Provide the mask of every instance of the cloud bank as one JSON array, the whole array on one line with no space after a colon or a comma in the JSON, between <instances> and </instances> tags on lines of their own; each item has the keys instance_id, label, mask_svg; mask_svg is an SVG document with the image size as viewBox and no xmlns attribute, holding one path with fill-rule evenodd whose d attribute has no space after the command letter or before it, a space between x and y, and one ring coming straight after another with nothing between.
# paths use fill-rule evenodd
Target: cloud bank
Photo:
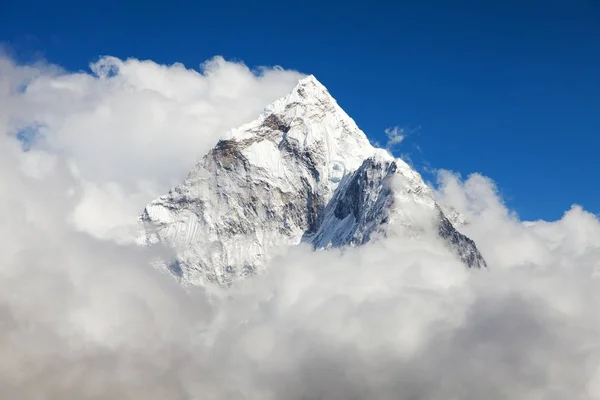
<instances>
[{"instance_id":1,"label":"cloud bank","mask_svg":"<svg viewBox=\"0 0 600 400\"><path fill-rule=\"evenodd\" d=\"M179 179L224 130L253 118L265 104L292 88L299 73L277 69L248 70L244 65L214 58L196 72L179 65L165 66L146 61L106 58L92 65L91 72L70 73L50 65L19 66L6 57L0 60L0 246L0 397L24 399L367 399L600 399L600 228L598 218L575 205L558 221L525 222L505 207L491 179L475 174L465 179L445 170L439 173L437 197L460 212L468 223L461 229L476 241L491 268L483 271L467 271L433 234L412 240L394 236L353 250L317 252L297 247L273 260L268 273L245 282L225 293L205 289L183 290L172 279L148 266L153 255L126 242L118 229L123 220L135 218L147 200Z\"/></svg>"},{"instance_id":2,"label":"cloud bank","mask_svg":"<svg viewBox=\"0 0 600 400\"><path fill-rule=\"evenodd\" d=\"M124 237L132 215L138 213L148 202L181 181L194 164L209 150L226 131L248 121L260 113L265 105L286 94L293 88L301 74L279 68L260 68L254 72L241 63L229 62L218 56L202 64L199 72L179 64L169 66L134 59L122 60L112 57L103 57L90 65L90 72L69 73L54 65L19 66L5 56L0 61L0 98L3 128L8 134L20 138L28 146L54 156L59 155L67 161L82 190L81 197L71 216L73 226L101 238Z\"/></svg>"}]
</instances>

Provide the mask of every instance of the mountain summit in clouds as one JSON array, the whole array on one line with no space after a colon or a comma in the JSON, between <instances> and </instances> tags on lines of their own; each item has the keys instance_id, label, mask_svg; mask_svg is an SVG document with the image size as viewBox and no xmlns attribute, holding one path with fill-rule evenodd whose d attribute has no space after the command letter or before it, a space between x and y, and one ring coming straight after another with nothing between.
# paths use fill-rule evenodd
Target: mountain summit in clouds
<instances>
[{"instance_id":1,"label":"mountain summit in clouds","mask_svg":"<svg viewBox=\"0 0 600 400\"><path fill-rule=\"evenodd\" d=\"M144 227L144 241L148 244L162 243L175 250L176 259L168 268L186 284L218 283L225 286L236 280L258 272L275 252L282 247L306 243L317 249L362 245L379 237L393 235L418 235L427 231L434 231L466 266L479 268L487 265L473 241L457 231L436 202L431 191L424 183L421 176L400 159L396 159L385 150L373 147L366 136L340 107L324 86L312 75L300 80L291 93L268 106L256 120L231 131L228 138L221 140L192 170L182 184L147 205L141 217Z\"/></svg>"}]
</instances>

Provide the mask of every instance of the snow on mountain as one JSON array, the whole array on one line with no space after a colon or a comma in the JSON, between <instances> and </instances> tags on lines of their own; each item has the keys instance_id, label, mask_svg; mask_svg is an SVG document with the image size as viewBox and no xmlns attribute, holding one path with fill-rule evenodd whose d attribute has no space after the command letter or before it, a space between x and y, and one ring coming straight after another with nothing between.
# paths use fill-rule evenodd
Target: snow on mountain
<instances>
[{"instance_id":1,"label":"snow on mountain","mask_svg":"<svg viewBox=\"0 0 600 400\"><path fill-rule=\"evenodd\" d=\"M291 93L268 106L257 120L233 130L210 151L192 170L184 182L148 205L141 216L144 227L144 240L146 244L162 243L174 249L177 260L168 267L185 284L202 284L211 282L226 286L239 279L260 271L274 251L280 248L305 242L319 248L364 244L377 235L385 235L389 228L406 233L417 232L426 222L423 216L437 226L438 233L452 247L459 258L469 267L484 267L485 262L472 241L457 231L436 203L431 192L419 175L401 160L393 158L387 151L373 147L363 133L313 75L301 80Z\"/></svg>"}]
</instances>

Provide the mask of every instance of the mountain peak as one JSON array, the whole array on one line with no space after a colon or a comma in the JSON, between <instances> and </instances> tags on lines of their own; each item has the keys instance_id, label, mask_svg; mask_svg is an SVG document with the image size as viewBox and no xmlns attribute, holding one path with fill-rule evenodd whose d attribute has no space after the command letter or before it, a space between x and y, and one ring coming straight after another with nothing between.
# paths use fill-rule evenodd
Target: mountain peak
<instances>
[{"instance_id":1,"label":"mountain peak","mask_svg":"<svg viewBox=\"0 0 600 400\"><path fill-rule=\"evenodd\" d=\"M301 78L295 88L296 91L300 88L312 87L318 89L316 90L328 92L326 88L314 75L310 74L303 78Z\"/></svg>"},{"instance_id":2,"label":"mountain peak","mask_svg":"<svg viewBox=\"0 0 600 400\"><path fill-rule=\"evenodd\" d=\"M300 79L299 78L298 85L315 84L322 85L313 74L310 74L306 76Z\"/></svg>"},{"instance_id":3,"label":"mountain peak","mask_svg":"<svg viewBox=\"0 0 600 400\"><path fill-rule=\"evenodd\" d=\"M162 243L176 250L176 259L165 264L184 283L199 284L213 282L227 286L236 280L260 271L278 248L306 242L317 248L361 245L380 235L385 235L389 227L412 235L422 230L424 222L416 216L427 215L439 226L439 235L468 266L486 266L473 242L458 232L440 209L419 174L384 150L374 148L364 134L317 79L311 74L299 80L292 92L269 105L255 121L233 130L230 138L220 141L190 173L184 182L148 205L140 218L145 226L145 243Z\"/></svg>"},{"instance_id":4,"label":"mountain peak","mask_svg":"<svg viewBox=\"0 0 600 400\"><path fill-rule=\"evenodd\" d=\"M266 107L261 115L254 121L232 130L231 138L239 141L250 140L260 140L267 134L280 146L286 143L294 142L299 151L317 152L325 158L325 169L334 164L345 170L353 170L359 167L365 159L374 155L378 150L373 147L366 136L358 127L352 118L342 109L324 86L312 74L299 80L297 84L289 94L275 101Z\"/></svg>"},{"instance_id":5,"label":"mountain peak","mask_svg":"<svg viewBox=\"0 0 600 400\"><path fill-rule=\"evenodd\" d=\"M317 106L323 108L328 108L331 112L336 108L337 104L336 100L332 97L327 89L322 83L318 81L314 75L309 75L299 80L294 88L288 95L283 97L266 107L265 112L280 112L288 108L301 105L308 106ZM344 112L341 109L337 110Z\"/></svg>"}]
</instances>

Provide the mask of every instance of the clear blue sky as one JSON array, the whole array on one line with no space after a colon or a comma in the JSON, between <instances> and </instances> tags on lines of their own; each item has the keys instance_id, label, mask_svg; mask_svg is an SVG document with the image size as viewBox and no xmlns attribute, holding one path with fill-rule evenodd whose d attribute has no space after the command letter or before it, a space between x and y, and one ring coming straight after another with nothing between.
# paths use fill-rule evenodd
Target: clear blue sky
<instances>
[{"instance_id":1,"label":"clear blue sky","mask_svg":"<svg viewBox=\"0 0 600 400\"><path fill-rule=\"evenodd\" d=\"M0 40L9 46L16 57L26 62L40 56L71 70L84 69L100 55L145 58L164 63L181 62L192 68L213 55L242 60L249 65L280 65L316 75L373 140L384 141L384 129L395 124L418 130L397 151L408 153L421 172L426 165L467 173L480 172L495 179L510 206L526 219L557 218L574 202L593 212L600 213L600 191L599 187L600 153L600 2L593 0L497 1L427 0L351 2L333 1L281 1L155 2L56 2L0 0Z\"/></svg>"}]
</instances>

